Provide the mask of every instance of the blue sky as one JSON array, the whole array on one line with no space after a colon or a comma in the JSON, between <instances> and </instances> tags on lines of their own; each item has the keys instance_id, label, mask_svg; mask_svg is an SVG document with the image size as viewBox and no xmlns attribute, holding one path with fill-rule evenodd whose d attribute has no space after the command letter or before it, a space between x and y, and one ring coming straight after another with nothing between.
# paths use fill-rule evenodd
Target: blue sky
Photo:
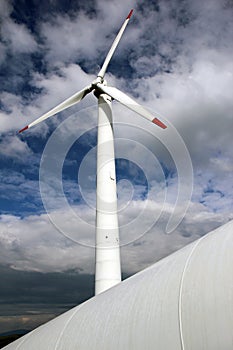
<instances>
[{"instance_id":1,"label":"blue sky","mask_svg":"<svg viewBox=\"0 0 233 350\"><path fill-rule=\"evenodd\" d=\"M232 21L233 7L230 1L136 1L44 1L2 0L0 4L1 34L0 48L1 82L0 90L1 168L0 268L3 284L0 288L1 311L0 322L2 331L17 328L31 328L91 296L93 292L94 254L93 248L95 212L95 158L97 111L96 98L91 94L79 104L53 118L21 134L16 132L48 110L88 84L94 79L117 32L130 9L134 7L134 13L110 65L106 77L109 84L118 87L152 111L157 111L170 126L171 133L161 134L160 130L118 104L113 102L116 143L120 233L124 245L121 251L124 276L131 275L231 219L233 203L233 169L232 152L233 108ZM182 174L186 171L183 150L177 151L177 134L182 138L192 163L193 173L193 188L189 207L180 225L170 235L166 234L166 226L174 208L178 192L179 172L176 168L177 164L183 167ZM43 160L50 157L55 169L44 198L50 201L46 210L41 196L40 175L43 171ZM59 206L56 165L67 143L69 147L63 158L62 183L68 207ZM70 216L70 208L89 226L81 225ZM56 147L51 149L48 145L54 135L58 135ZM187 178L181 177L181 186L191 186ZM23 282L22 288L16 291L19 277Z\"/></svg>"}]
</instances>

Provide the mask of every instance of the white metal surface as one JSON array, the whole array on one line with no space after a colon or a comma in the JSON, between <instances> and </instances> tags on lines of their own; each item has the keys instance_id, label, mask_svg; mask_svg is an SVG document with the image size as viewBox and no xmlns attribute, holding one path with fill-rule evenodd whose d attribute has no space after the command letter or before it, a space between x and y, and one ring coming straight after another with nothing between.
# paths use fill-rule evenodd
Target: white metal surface
<instances>
[{"instance_id":1,"label":"white metal surface","mask_svg":"<svg viewBox=\"0 0 233 350\"><path fill-rule=\"evenodd\" d=\"M113 43L107 55L100 71L98 74L98 77L104 78L108 65L118 45L126 27L132 14L133 10L131 10L124 22Z\"/></svg>"},{"instance_id":2,"label":"white metal surface","mask_svg":"<svg viewBox=\"0 0 233 350\"><path fill-rule=\"evenodd\" d=\"M49 350L53 349L60 350L110 350L155 350L233 350L233 220L225 225L130 278L49 322L26 336L9 345L4 349L13 350Z\"/></svg>"},{"instance_id":3,"label":"white metal surface","mask_svg":"<svg viewBox=\"0 0 233 350\"><path fill-rule=\"evenodd\" d=\"M96 295L115 285L121 281L120 253L119 248L119 235L117 209L116 176L115 165L114 142L112 120L111 98L107 95L100 95L98 99L98 130L97 153L97 178L96 201L96 262L95 285L95 293Z\"/></svg>"},{"instance_id":4,"label":"white metal surface","mask_svg":"<svg viewBox=\"0 0 233 350\"><path fill-rule=\"evenodd\" d=\"M100 83L96 85L98 86L98 88L103 92L107 94L128 108L135 112L141 116L165 129L166 127L159 119L155 118L155 114L153 114L144 107L139 104L120 90L114 87L111 87Z\"/></svg>"},{"instance_id":5,"label":"white metal surface","mask_svg":"<svg viewBox=\"0 0 233 350\"><path fill-rule=\"evenodd\" d=\"M43 121L72 106L81 101L85 96L87 94L94 89L90 86L89 86L76 93L70 97L43 115L31 123L25 128L19 131L20 132L21 132Z\"/></svg>"},{"instance_id":6,"label":"white metal surface","mask_svg":"<svg viewBox=\"0 0 233 350\"><path fill-rule=\"evenodd\" d=\"M91 87L92 86L88 86L81 90L82 91L77 92L73 95L67 99L39 118L30 124L29 123L29 127L31 127L58 113L74 105L82 100L85 96L87 94L92 90Z\"/></svg>"}]
</instances>

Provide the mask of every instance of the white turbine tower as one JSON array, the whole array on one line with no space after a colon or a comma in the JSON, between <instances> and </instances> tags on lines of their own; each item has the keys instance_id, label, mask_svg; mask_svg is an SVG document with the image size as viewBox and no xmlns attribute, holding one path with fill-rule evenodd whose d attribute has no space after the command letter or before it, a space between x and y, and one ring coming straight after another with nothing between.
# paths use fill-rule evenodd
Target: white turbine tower
<instances>
[{"instance_id":1,"label":"white turbine tower","mask_svg":"<svg viewBox=\"0 0 233 350\"><path fill-rule=\"evenodd\" d=\"M95 284L95 294L98 294L108 289L121 281L120 253L119 246L119 234L117 210L116 180L114 147L114 141L112 117L112 100L114 99L165 130L166 126L150 112L118 89L114 87L107 86L107 82L104 79L107 68L132 14L133 10L131 10L128 15L115 39L95 80L89 85L46 113L18 132L21 132L29 128L79 102L89 93L93 91L98 100L98 130L97 153L97 187L96 191L97 195L96 206L96 261Z\"/></svg>"}]
</instances>

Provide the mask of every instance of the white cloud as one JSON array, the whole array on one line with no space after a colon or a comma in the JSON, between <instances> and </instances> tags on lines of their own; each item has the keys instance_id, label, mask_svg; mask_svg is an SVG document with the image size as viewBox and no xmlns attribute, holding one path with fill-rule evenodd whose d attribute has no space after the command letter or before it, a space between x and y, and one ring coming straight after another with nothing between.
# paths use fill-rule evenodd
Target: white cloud
<instances>
[{"instance_id":1,"label":"white cloud","mask_svg":"<svg viewBox=\"0 0 233 350\"><path fill-rule=\"evenodd\" d=\"M0 154L1 156L21 160L22 158L24 159L30 155L32 154L32 153L28 146L26 142L21 141L17 136L7 136L9 137L5 137L1 143Z\"/></svg>"},{"instance_id":2,"label":"white cloud","mask_svg":"<svg viewBox=\"0 0 233 350\"><path fill-rule=\"evenodd\" d=\"M18 130L29 124L41 115L79 90L90 84L94 77L87 74L77 65L71 63L70 65L61 67L58 72L48 76L36 73L33 76L32 85L38 88L42 89L42 93L37 96L34 100L30 101L25 104L22 96L8 93L2 93L1 98L3 105L3 110L0 114L1 118L0 123L2 131L7 132L13 130ZM47 129L45 122L30 131L31 132L43 132L44 136L46 134L45 130ZM80 106L83 108L89 99ZM56 118L53 118L54 123L56 124ZM5 109L8 112L4 112Z\"/></svg>"},{"instance_id":3,"label":"white cloud","mask_svg":"<svg viewBox=\"0 0 233 350\"><path fill-rule=\"evenodd\" d=\"M145 96L147 105L153 110L158 111L174 125L183 138L190 153L194 166L205 169L210 167L209 160L220 151L219 158L228 154L229 163L233 161L230 151L232 147L233 111L233 102L232 98L233 84L233 66L231 60L231 56L222 52L206 49L205 54L204 50L197 56L191 67L188 71L184 68L183 72L176 71L166 74L161 74L139 80L135 91L141 96Z\"/></svg>"},{"instance_id":4,"label":"white cloud","mask_svg":"<svg viewBox=\"0 0 233 350\"><path fill-rule=\"evenodd\" d=\"M199 1L192 2L159 2L160 12L151 9L153 4L144 7L144 12L136 11L134 15L135 21L130 23L116 54L118 58L126 57L134 71L130 79L123 77L118 79L113 75L107 74L109 83L119 86L125 91L135 95L135 99L153 110L157 110L175 125L184 139L192 158L195 174L195 182L192 212L187 213L185 220L175 233L170 236L164 236L162 226L156 228L145 236L136 246L125 247L122 251L124 268L128 271L135 271L192 240L215 226L219 225L229 219L232 211L232 156L233 102L232 98L233 84L232 43L232 6L224 7L222 1ZM49 73L32 73L33 78L30 82L33 86L42 90L38 95L34 95L32 101L25 101L22 96L6 93L1 94L2 109L0 122L2 131L20 129L61 101L93 80L94 76L86 73L76 64L76 60L93 61L96 67L102 63L98 56L109 49L115 32L131 6L136 5L134 1L126 3L114 1L98 1L97 6L97 15L91 18L82 13L73 14L72 17L59 15L47 22L37 22L44 40L40 47L43 58ZM1 257L17 268L46 271L55 269L63 270L72 266L84 266L84 271L93 272L89 261L93 261L93 253L80 246L71 245L67 246L67 241L56 232L45 215L36 216L20 220L5 231L6 223L1 227L4 234L2 241L6 248ZM36 40L25 26L14 23L9 17L11 10L10 2L0 1L0 13L4 13L2 30L5 37L5 44L0 46L3 61L6 48L10 48L13 52L31 52L37 49ZM27 144L13 136L7 144L4 140L5 156L30 154ZM145 121L115 106L115 120L123 119L156 133ZM156 203L152 203L141 224L142 233L149 214L157 210ZM33 133L46 134L48 127L44 124L29 131ZM77 128L88 128L88 120L77 119ZM133 218L142 202L129 209ZM211 179L213 192L204 191ZM157 145L150 137L151 147L156 149ZM135 131L135 138L141 138L140 133ZM133 148L129 148L125 153L135 152ZM89 104L88 99L80 108ZM84 216L89 214L83 209ZM181 12L183 6L187 12ZM55 126L59 122L54 118ZM9 218L9 225L14 218ZM173 191L170 198L174 198ZM169 205L165 209L169 212ZM122 220L126 219L122 213Z\"/></svg>"},{"instance_id":5,"label":"white cloud","mask_svg":"<svg viewBox=\"0 0 233 350\"><path fill-rule=\"evenodd\" d=\"M64 271L70 269L74 269L89 273L92 272L93 264L94 250L83 247L77 244L74 244L59 233L50 222L48 216L46 214L39 216L31 216L24 219L20 219L11 215L1 217L1 263L9 265L13 268L28 271L39 271L43 272L56 271ZM65 220L65 213L62 214ZM61 213L56 214L61 216Z\"/></svg>"},{"instance_id":6,"label":"white cloud","mask_svg":"<svg viewBox=\"0 0 233 350\"><path fill-rule=\"evenodd\" d=\"M1 18L8 18L8 17L12 11L12 8L11 1L7 0L2 0L0 3L0 14Z\"/></svg>"},{"instance_id":7,"label":"white cloud","mask_svg":"<svg viewBox=\"0 0 233 350\"><path fill-rule=\"evenodd\" d=\"M82 12L76 13L76 16L58 15L54 18L41 24L41 34L44 39L47 50L47 54L46 56L50 65L59 65L59 62L73 62L78 59L93 60L97 69L104 59L104 55L101 62L96 61L99 53L105 51L106 55L114 38L112 34L113 30L118 30L122 22L125 18L131 8L136 2L131 0L127 4L117 1L105 2L107 1L97 1L97 14L90 17L86 15Z\"/></svg>"},{"instance_id":8,"label":"white cloud","mask_svg":"<svg viewBox=\"0 0 233 350\"><path fill-rule=\"evenodd\" d=\"M222 171L224 173L232 173L233 171L233 163L232 165L230 157L218 158L219 157L214 157L210 159L210 162L213 164L215 172L216 171Z\"/></svg>"},{"instance_id":9,"label":"white cloud","mask_svg":"<svg viewBox=\"0 0 233 350\"><path fill-rule=\"evenodd\" d=\"M16 23L11 20L5 20L2 25L1 28L1 34L4 38L4 40L8 48L10 48L13 54L22 53L30 53L36 51L38 47L36 41L33 36L26 27L25 25L19 24Z\"/></svg>"},{"instance_id":10,"label":"white cloud","mask_svg":"<svg viewBox=\"0 0 233 350\"><path fill-rule=\"evenodd\" d=\"M74 64L70 64L66 66L61 66L58 72L51 74L47 76L36 74L34 76L33 82L37 88L43 88L43 94L37 99L36 104L45 110L64 100L76 92L82 89L86 86L90 84L95 77L87 74L81 69L79 65Z\"/></svg>"},{"instance_id":11,"label":"white cloud","mask_svg":"<svg viewBox=\"0 0 233 350\"><path fill-rule=\"evenodd\" d=\"M6 49L10 49L13 54L24 53L30 53L38 49L37 43L34 37L28 28L23 24L16 23L10 16L13 10L13 5L12 7L11 1L2 0L0 4L0 12L1 26L0 30L2 39Z\"/></svg>"},{"instance_id":12,"label":"white cloud","mask_svg":"<svg viewBox=\"0 0 233 350\"><path fill-rule=\"evenodd\" d=\"M0 64L1 64L5 61L6 55L6 50L5 46L1 43L0 44Z\"/></svg>"},{"instance_id":13,"label":"white cloud","mask_svg":"<svg viewBox=\"0 0 233 350\"><path fill-rule=\"evenodd\" d=\"M76 220L70 220L70 214L60 210L52 213L57 223L65 222L66 230L67 233L72 232L81 244L76 244L56 230L55 226L50 223L47 213L39 216L35 215L22 219L9 215L2 215L0 225L0 235L1 247L0 262L18 270L47 272L54 271L65 271L69 269L76 269L84 273L94 273L94 219L95 213L87 207L73 207L82 217L87 222L93 221L92 227L87 225L85 230L81 230L76 224ZM232 219L232 215L226 214L219 214L211 212L202 205L193 203L184 220L180 226L171 234L165 234L165 228L168 216L173 208L169 205L165 205L163 215L152 229L145 233L145 228L153 215L161 209L159 203L152 200L138 223L137 229L142 235L135 235L134 229L132 232L127 232L128 238L133 238L133 243L121 247L123 270L128 273L133 273L155 262L163 257L180 248L211 230ZM131 205L130 214L128 210L121 212L120 219L120 224L129 222L133 217L137 217L144 205L140 200ZM121 243L124 243L123 231L121 229ZM92 247L84 246L87 242L91 242Z\"/></svg>"}]
</instances>

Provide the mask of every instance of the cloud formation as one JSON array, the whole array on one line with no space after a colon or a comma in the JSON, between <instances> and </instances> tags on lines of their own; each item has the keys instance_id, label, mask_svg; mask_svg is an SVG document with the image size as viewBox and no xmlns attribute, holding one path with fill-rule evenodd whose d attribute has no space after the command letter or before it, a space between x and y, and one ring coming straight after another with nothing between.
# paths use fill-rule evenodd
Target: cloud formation
<instances>
[{"instance_id":1,"label":"cloud formation","mask_svg":"<svg viewBox=\"0 0 233 350\"><path fill-rule=\"evenodd\" d=\"M232 52L230 41L232 26L231 17L233 8L229 2L206 1L204 5L202 2L168 2L160 1L155 4L147 2L141 7L134 2L123 6L115 1L108 4L104 1L95 2L90 12L90 7L71 9L67 13L55 11L52 20L48 14L37 21L33 28L30 23L17 22L14 11L14 2L5 0L1 2L2 25L1 29L3 38L1 46L5 60L10 56L14 67L16 53L22 55L20 63L13 76L8 77L20 85L24 77L28 83L23 91L30 89L30 95L13 91L9 92L9 87L1 92L1 100L2 106L1 127L4 132L11 132L21 127L91 81L94 77L91 61L96 57L96 66L101 62L100 58L108 48L128 6L136 7L135 13L116 54L119 64L114 58L112 66L109 67L108 80L126 90L152 109L156 109L173 122L183 138L190 153L194 165L195 179L194 198L211 210L227 211L231 206L230 194L233 190L226 185L231 177L231 157L232 102L231 93L233 85L231 60ZM23 154L30 158L35 151L30 140L7 135L2 142L2 157L22 159ZM32 135L45 137L60 120L55 118L50 124L43 124L32 130ZM127 78L130 78L130 84L125 80L120 64L128 66ZM22 76L21 67L22 63L32 69L29 74ZM40 48L40 55L37 62L33 56ZM123 116L131 123L133 119L127 118L127 113L123 112ZM98 30L98 41L94 38ZM212 197L218 204L213 205ZM74 33L79 33L79 41ZM84 72L89 66L90 72ZM120 119L116 112L116 121ZM134 118L141 123L140 118ZM21 61L26 56L27 60Z\"/></svg>"},{"instance_id":2,"label":"cloud formation","mask_svg":"<svg viewBox=\"0 0 233 350\"><path fill-rule=\"evenodd\" d=\"M123 271L127 275L134 273L190 242L232 218L233 192L232 184L233 74L232 54L233 8L231 1L206 0L188 1L146 1L142 3L98 0L78 3L72 0L69 7L62 2L35 2L28 7L13 0L1 0L0 5L1 28L0 57L2 83L0 89L1 169L2 214L0 224L0 264L6 264L9 271L32 274L66 274L69 269L81 276L92 276L94 272L94 250L74 243L60 234L50 222L42 205L39 189L39 171L42 152L53 131L64 118L69 119L61 135L65 141L69 135L81 134L80 138L71 148L66 157L62 174L63 186L68 202L87 222L94 222L95 212L88 204L95 203L95 169L90 176L84 200L77 186L79 167L86 153L93 149L88 162L94 166L96 134L96 107L86 112L85 108L97 102L92 96L70 110L30 130L28 134L16 135L17 131L66 98L92 81L98 71L118 29L131 7L136 10L109 67L106 77L109 84L118 87L152 110L157 111L169 122L173 124L183 139L192 159L194 175L194 184L191 205L181 225L170 235L164 234L167 221L176 199L178 179L174 161L157 138L159 132L139 117L113 102L116 136L136 140L154 154L163 171L162 176L157 167L156 174L152 165L142 151L130 144L124 150L125 158L130 160L136 154L143 159L142 173L150 174L153 181L147 186L144 178L137 167L121 157L118 161L119 191L119 207L127 209L121 211L119 217L121 225L136 217L145 204L146 193L154 194L137 228L143 234L151 215L156 216L161 208L161 199L165 184L168 194L163 213L157 224L139 239L122 248ZM57 218L67 219L67 230L77 232L76 224L68 220L68 212L51 206L51 213ZM92 226L91 234L85 230L78 232L83 241L94 241L94 230ZM27 313L22 309L18 316L22 325ZM123 122L134 126L132 137L130 128L116 125ZM120 142L116 146L116 153L123 155ZM56 181L50 191L56 194ZM50 202L56 205L56 196ZM135 232L129 230L128 234L134 236ZM55 309L50 314L58 313Z\"/></svg>"}]
</instances>

